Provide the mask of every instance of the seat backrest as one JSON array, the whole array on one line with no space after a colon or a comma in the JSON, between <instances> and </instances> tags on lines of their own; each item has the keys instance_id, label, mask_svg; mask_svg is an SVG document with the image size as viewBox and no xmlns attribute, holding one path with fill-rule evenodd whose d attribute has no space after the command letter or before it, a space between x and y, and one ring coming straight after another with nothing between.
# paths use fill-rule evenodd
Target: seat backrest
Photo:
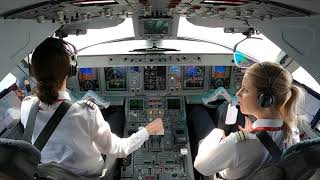
<instances>
[{"instance_id":1,"label":"seat backrest","mask_svg":"<svg viewBox=\"0 0 320 180\"><path fill-rule=\"evenodd\" d=\"M39 150L34 146L27 142L20 140L16 140L10 139L0 138L0 179L11 179L18 180L22 179L27 180L41 179L54 180L96 180L100 179L99 177L91 178L86 177L77 175L70 171L60 166L56 163L43 164L39 164L41 159L41 154Z\"/></svg>"},{"instance_id":2,"label":"seat backrest","mask_svg":"<svg viewBox=\"0 0 320 180\"><path fill-rule=\"evenodd\" d=\"M319 138L305 140L291 146L285 151L283 153L281 158L284 159L290 154L294 152L300 151L304 149L302 148L319 145L320 143L320 137L317 137Z\"/></svg>"},{"instance_id":3,"label":"seat backrest","mask_svg":"<svg viewBox=\"0 0 320 180\"><path fill-rule=\"evenodd\" d=\"M315 138L317 139L307 140L296 144L287 149L283 154L281 159L278 163L270 164L265 165L259 168L253 173L248 177L244 179L251 180L259 179L276 180L281 180L279 179L288 180L301 180L308 179L314 174L316 170L320 168L320 138Z\"/></svg>"},{"instance_id":4,"label":"seat backrest","mask_svg":"<svg viewBox=\"0 0 320 180\"><path fill-rule=\"evenodd\" d=\"M292 146L285 151L282 156L282 160L278 163L281 167L285 169L286 175L286 179L309 179L320 166L320 138L315 138L317 139L307 140L303 141Z\"/></svg>"},{"instance_id":5,"label":"seat backrest","mask_svg":"<svg viewBox=\"0 0 320 180\"><path fill-rule=\"evenodd\" d=\"M22 139L23 134L24 132L24 128L22 123L20 121L19 123L9 129L5 130L5 132L4 133L0 135L0 138L11 139L19 140Z\"/></svg>"},{"instance_id":6,"label":"seat backrest","mask_svg":"<svg viewBox=\"0 0 320 180\"><path fill-rule=\"evenodd\" d=\"M37 169L36 176L40 177L42 177L38 179L58 180L98 180L101 178L97 177L93 177L91 178L78 175L77 175L74 173L65 168L62 167L58 164L53 162L51 163L47 163L39 164L38 168Z\"/></svg>"},{"instance_id":7,"label":"seat backrest","mask_svg":"<svg viewBox=\"0 0 320 180\"><path fill-rule=\"evenodd\" d=\"M33 179L33 175L35 174L38 164L40 161L41 155L39 151L32 145L24 141L0 138L0 172L5 175L13 179L24 179L29 180Z\"/></svg>"}]
</instances>

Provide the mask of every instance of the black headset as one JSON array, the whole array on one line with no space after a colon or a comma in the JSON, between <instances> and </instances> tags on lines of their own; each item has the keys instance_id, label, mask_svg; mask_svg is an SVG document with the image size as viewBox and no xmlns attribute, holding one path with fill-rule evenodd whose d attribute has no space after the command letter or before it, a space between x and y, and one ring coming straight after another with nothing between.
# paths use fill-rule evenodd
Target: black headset
<instances>
[{"instance_id":1,"label":"black headset","mask_svg":"<svg viewBox=\"0 0 320 180\"><path fill-rule=\"evenodd\" d=\"M71 60L70 61L70 68L69 72L68 77L71 77L76 76L77 72L77 64L78 66L77 59L77 51L76 47L72 44L63 40L62 40L66 47L67 47L66 49L68 53Z\"/></svg>"},{"instance_id":2,"label":"black headset","mask_svg":"<svg viewBox=\"0 0 320 180\"><path fill-rule=\"evenodd\" d=\"M268 73L268 72L264 64L265 63L258 63L261 67L264 72L264 73L268 78L268 87L264 89L258 93L257 101L259 106L263 108L265 108L272 107L275 102L276 99L272 91L272 87L274 83L280 74L282 73L283 69L281 68L280 72L275 76ZM271 78L274 77L274 79Z\"/></svg>"},{"instance_id":3,"label":"black headset","mask_svg":"<svg viewBox=\"0 0 320 180\"><path fill-rule=\"evenodd\" d=\"M69 58L70 56L70 61L68 77L71 77L76 76L77 72L77 64L78 66L77 59L77 51L76 47L72 44L68 42L61 39L60 39L65 46L66 47L65 50L67 51ZM29 61L29 55L28 57L29 74L29 75L33 75L31 68L31 63ZM51 44L47 46L52 46ZM52 38L51 36L50 38Z\"/></svg>"}]
</instances>

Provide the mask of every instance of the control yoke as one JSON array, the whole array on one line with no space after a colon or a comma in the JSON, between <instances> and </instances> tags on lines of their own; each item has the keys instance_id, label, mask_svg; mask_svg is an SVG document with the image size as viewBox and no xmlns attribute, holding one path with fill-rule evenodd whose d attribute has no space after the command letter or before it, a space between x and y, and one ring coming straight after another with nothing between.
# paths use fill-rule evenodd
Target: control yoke
<instances>
[{"instance_id":1,"label":"control yoke","mask_svg":"<svg viewBox=\"0 0 320 180\"><path fill-rule=\"evenodd\" d=\"M224 87L219 87L214 91L203 97L202 98L203 103L206 104L210 103L211 102L215 101L219 99L224 99L232 106L236 106L238 103L236 96L232 97L231 96Z\"/></svg>"},{"instance_id":2,"label":"control yoke","mask_svg":"<svg viewBox=\"0 0 320 180\"><path fill-rule=\"evenodd\" d=\"M203 103L206 105L210 102L216 101L218 99L226 99L227 103L228 101L228 107L225 122L225 124L229 125L234 124L236 123L237 119L238 110L237 105L238 107L238 101L236 96L231 97L231 96L224 87L218 87L214 92L210 93L202 98Z\"/></svg>"}]
</instances>

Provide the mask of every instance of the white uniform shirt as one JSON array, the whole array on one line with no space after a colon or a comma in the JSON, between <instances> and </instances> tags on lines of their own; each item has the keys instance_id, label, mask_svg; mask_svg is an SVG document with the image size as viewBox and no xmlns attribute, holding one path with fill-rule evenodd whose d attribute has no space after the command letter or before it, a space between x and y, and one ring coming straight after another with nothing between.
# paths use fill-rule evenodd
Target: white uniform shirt
<instances>
[{"instance_id":1,"label":"white uniform shirt","mask_svg":"<svg viewBox=\"0 0 320 180\"><path fill-rule=\"evenodd\" d=\"M256 136L255 134L239 131L231 134L222 140L223 130L216 128L206 137L205 137L199 146L198 153L195 159L194 166L200 173L206 176L209 176L219 172L220 176L226 179L239 179L249 174L261 165L271 161L272 157ZM278 120L264 119L258 119L253 124L253 128L264 127L282 127L284 121L277 119ZM269 134L281 150L287 149L288 145L284 140L283 131L268 131ZM293 129L293 143L299 142L299 133L297 129Z\"/></svg>"},{"instance_id":2,"label":"white uniform shirt","mask_svg":"<svg viewBox=\"0 0 320 180\"><path fill-rule=\"evenodd\" d=\"M144 128L127 138L120 138L111 132L109 124L104 119L99 109L95 104L91 107L84 103L86 101L80 101L73 104L63 118L51 136L41 152L41 163L48 163L53 161L58 163L77 174L89 176L99 176L101 173L104 166L104 161L101 156L101 153L106 154L113 154L119 157L125 157L140 147L149 137L148 131ZM32 142L33 144L50 118L61 103L61 101L50 105L40 102L39 109L36 118L34 130L32 137ZM24 99L21 106L21 121L25 128L31 106L38 97L29 96ZM59 99L66 99L70 100L70 95L66 92L59 92Z\"/></svg>"}]
</instances>

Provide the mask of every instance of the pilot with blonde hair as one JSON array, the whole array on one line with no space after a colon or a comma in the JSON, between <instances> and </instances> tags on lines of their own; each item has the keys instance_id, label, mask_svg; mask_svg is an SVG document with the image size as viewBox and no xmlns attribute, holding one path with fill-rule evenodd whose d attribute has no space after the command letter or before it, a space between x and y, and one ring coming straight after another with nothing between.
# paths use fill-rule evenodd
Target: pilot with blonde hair
<instances>
[{"instance_id":1,"label":"pilot with blonde hair","mask_svg":"<svg viewBox=\"0 0 320 180\"><path fill-rule=\"evenodd\" d=\"M101 154L112 154L118 157L124 157L136 150L148 139L150 134L154 134L163 130L162 119L158 118L150 123L145 127L127 138L121 138L112 132L108 122L106 122L98 106L92 103L86 103L86 101L78 101L73 104L65 115L48 140L41 152L41 162L44 163L56 162L63 167L79 175L83 175L92 177L101 175L102 171L105 166ZM26 128L29 113L32 105L36 100L40 99L39 109L37 113L34 129L31 142L34 143L37 138L44 127L63 100L71 100L70 96L66 88L67 79L71 71L76 71L70 67L70 58L72 55L68 43L60 39L52 38L48 38L36 48L33 54L31 69L33 74L37 81L36 92L36 96L29 96L24 99L21 106L21 121Z\"/></svg>"},{"instance_id":2,"label":"pilot with blonde hair","mask_svg":"<svg viewBox=\"0 0 320 180\"><path fill-rule=\"evenodd\" d=\"M276 63L266 62L254 64L247 69L243 78L242 86L236 94L240 107L240 111L244 114L250 115L256 118L253 123L246 117L245 128L239 127L240 131L230 133L226 138L224 130L217 128L211 129L199 145L198 152L194 162L194 167L202 174L206 176L215 175L222 179L239 179L247 176L258 167L266 163L273 161L271 155L255 135L256 132L262 131L266 131L277 145L282 151L286 149L291 145L299 141L299 133L297 129L297 123L300 112L299 106L302 102L304 93L300 87L292 84L293 80L291 74ZM200 117L200 115L194 115L190 117ZM206 113L205 110L199 113ZM201 118L196 121L201 121Z\"/></svg>"}]
</instances>

